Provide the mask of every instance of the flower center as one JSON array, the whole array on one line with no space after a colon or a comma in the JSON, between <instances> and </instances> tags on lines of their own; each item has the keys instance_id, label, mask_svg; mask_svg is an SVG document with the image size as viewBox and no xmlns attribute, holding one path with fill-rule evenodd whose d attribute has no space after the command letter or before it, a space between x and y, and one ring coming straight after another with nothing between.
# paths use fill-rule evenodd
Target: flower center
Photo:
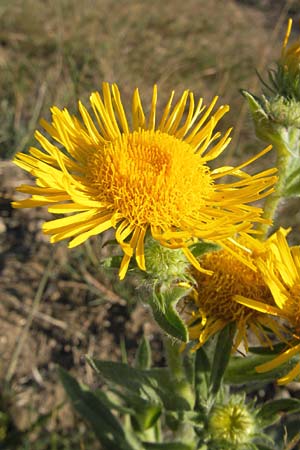
<instances>
[{"instance_id":1,"label":"flower center","mask_svg":"<svg viewBox=\"0 0 300 450\"><path fill-rule=\"evenodd\" d=\"M111 204L112 209L132 223L139 225L150 224L167 230L171 226L178 227L188 219L197 220L201 206L213 194L213 182L211 178L209 169L202 158L196 154L191 146L175 137L159 131L145 130L140 130L124 135L96 150L90 158L88 163L87 178L95 199Z\"/></svg>"},{"instance_id":2,"label":"flower center","mask_svg":"<svg viewBox=\"0 0 300 450\"><path fill-rule=\"evenodd\" d=\"M259 272L253 271L225 249L218 252L207 253L201 259L201 266L206 269L214 271L213 275L209 276L196 271L193 274L198 284L197 305L201 313L208 317L212 317L216 319L220 319L227 322L257 315L256 311L238 303L232 298L236 295L240 295L268 303L272 303L272 296L270 291Z\"/></svg>"}]
</instances>

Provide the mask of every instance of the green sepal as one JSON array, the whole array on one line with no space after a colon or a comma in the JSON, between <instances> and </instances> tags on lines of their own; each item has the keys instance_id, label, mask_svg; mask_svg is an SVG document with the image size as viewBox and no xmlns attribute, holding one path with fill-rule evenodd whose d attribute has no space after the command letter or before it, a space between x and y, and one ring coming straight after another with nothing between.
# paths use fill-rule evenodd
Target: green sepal
<instances>
[{"instance_id":1,"label":"green sepal","mask_svg":"<svg viewBox=\"0 0 300 450\"><path fill-rule=\"evenodd\" d=\"M166 291L154 292L149 301L154 318L160 327L169 335L181 341L186 342L188 341L188 329L176 310L176 306L179 300L185 296L186 296L190 289L178 286L174 287L169 287Z\"/></svg>"},{"instance_id":2,"label":"green sepal","mask_svg":"<svg viewBox=\"0 0 300 450\"><path fill-rule=\"evenodd\" d=\"M112 413L107 405L87 387L77 382L75 378L70 375L60 367L59 372L60 378L65 390L72 402L74 407L77 411L91 426L97 438L106 449L123 450L141 450L145 449L141 442L136 438L134 434L130 433L123 428L120 423Z\"/></svg>"},{"instance_id":3,"label":"green sepal","mask_svg":"<svg viewBox=\"0 0 300 450\"><path fill-rule=\"evenodd\" d=\"M271 424L277 421L280 417L280 413L286 412L287 413L294 413L300 411L300 400L293 398L284 398L286 399L281 399L270 401L262 405L257 415L258 419L267 425Z\"/></svg>"},{"instance_id":4,"label":"green sepal","mask_svg":"<svg viewBox=\"0 0 300 450\"><path fill-rule=\"evenodd\" d=\"M144 336L143 336L139 343L139 346L136 353L135 358L135 367L139 369L148 369L151 367L152 361L150 344L148 339Z\"/></svg>"},{"instance_id":5,"label":"green sepal","mask_svg":"<svg viewBox=\"0 0 300 450\"><path fill-rule=\"evenodd\" d=\"M211 242L209 242L200 241L190 246L189 249L195 257L199 257L206 253L220 250L221 248L219 245Z\"/></svg>"},{"instance_id":6,"label":"green sepal","mask_svg":"<svg viewBox=\"0 0 300 450\"><path fill-rule=\"evenodd\" d=\"M196 450L196 446L193 444L188 444L180 442L176 442L158 443L151 443L143 442L144 448L147 450Z\"/></svg>"},{"instance_id":7,"label":"green sepal","mask_svg":"<svg viewBox=\"0 0 300 450\"><path fill-rule=\"evenodd\" d=\"M210 387L210 391L214 396L219 391L226 368L229 362L232 349L233 341L236 329L235 323L229 323L225 328L221 330L218 336L211 368Z\"/></svg>"},{"instance_id":8,"label":"green sepal","mask_svg":"<svg viewBox=\"0 0 300 450\"><path fill-rule=\"evenodd\" d=\"M245 90L241 90L242 95L246 98L248 105L254 124L257 137L268 143L281 147L283 144L281 136L278 132L278 127L274 126L273 122L270 119L266 110L268 101L265 97L259 98L253 95L249 92Z\"/></svg>"}]
</instances>

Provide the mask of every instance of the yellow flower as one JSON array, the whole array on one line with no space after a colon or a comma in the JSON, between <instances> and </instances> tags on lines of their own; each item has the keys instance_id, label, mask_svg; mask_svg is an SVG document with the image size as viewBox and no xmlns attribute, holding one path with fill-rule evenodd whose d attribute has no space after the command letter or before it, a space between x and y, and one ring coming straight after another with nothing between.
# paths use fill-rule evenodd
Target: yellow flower
<instances>
[{"instance_id":1,"label":"yellow flower","mask_svg":"<svg viewBox=\"0 0 300 450\"><path fill-rule=\"evenodd\" d=\"M21 185L18 190L33 195L30 199L14 202L13 207L31 207L47 205L50 212L57 214L73 214L45 223L43 227L44 233L52 235L52 243L71 237L69 247L74 247L112 227L116 229L115 236L124 253L119 275L124 278L131 258L135 255L139 267L145 271L144 241L148 231L161 245L172 248L182 248L189 261L201 270L188 247L197 238L217 241L226 239L241 231L251 231L254 222L264 222L261 209L247 204L262 198L272 192L276 178L272 169L250 176L241 170L268 151L269 147L241 165L210 170L207 163L220 155L229 143L229 129L222 138L219 132L214 132L215 126L228 110L229 106L221 106L212 114L217 98L206 109L201 98L196 105L193 94L186 91L172 108L173 91L159 122L156 116L157 89L154 85L149 116L146 120L138 90L134 92L132 106L132 126L129 125L117 86L103 83L102 96L97 92L91 94L90 101L94 116L79 102L80 120L65 110L52 107L52 123L41 122L42 126L57 144L54 144L38 131L34 134L44 151L31 147L30 155L18 153L15 158L15 163L36 177L36 187ZM228 175L235 177L229 182L220 183L218 179Z\"/></svg>"},{"instance_id":2,"label":"yellow flower","mask_svg":"<svg viewBox=\"0 0 300 450\"><path fill-rule=\"evenodd\" d=\"M286 350L269 362L261 365L256 368L257 371L263 373L271 370L290 360L294 356L300 353L300 246L290 248L286 239L286 233L280 228L274 236L270 247L271 251L266 259L262 259L259 264L262 275L272 294L277 307L272 307L260 302L255 302L249 299L239 299L240 302L257 311L274 315L286 319L291 325L295 334L287 350ZM278 384L284 384L291 381L300 374L300 362L298 362L292 370L278 380Z\"/></svg>"},{"instance_id":3,"label":"yellow flower","mask_svg":"<svg viewBox=\"0 0 300 450\"><path fill-rule=\"evenodd\" d=\"M282 47L281 56L280 61L279 59L279 64L286 69L290 75L294 76L300 74L300 38L287 48L287 46L291 32L292 26L292 21L291 17L288 21L287 29L286 32Z\"/></svg>"},{"instance_id":4,"label":"yellow flower","mask_svg":"<svg viewBox=\"0 0 300 450\"><path fill-rule=\"evenodd\" d=\"M273 346L264 327L266 327L273 331L278 337L282 338L282 326L273 318L237 302L238 297L248 298L255 302L261 301L269 305L274 304L271 292L257 267L257 261L269 252L270 241L262 242L250 236L242 235L238 241L239 247L233 244L222 250L208 253L203 256L200 261L201 266L208 270L213 270L213 275L209 276L194 269L192 273L197 285L193 292L192 298L197 310L192 312L192 318L189 322L189 334L191 339L198 339L197 348L204 344L209 338L222 329L229 323L235 322L237 329L234 345L235 350L242 341L247 352L248 348L247 329L249 328L262 345Z\"/></svg>"}]
</instances>

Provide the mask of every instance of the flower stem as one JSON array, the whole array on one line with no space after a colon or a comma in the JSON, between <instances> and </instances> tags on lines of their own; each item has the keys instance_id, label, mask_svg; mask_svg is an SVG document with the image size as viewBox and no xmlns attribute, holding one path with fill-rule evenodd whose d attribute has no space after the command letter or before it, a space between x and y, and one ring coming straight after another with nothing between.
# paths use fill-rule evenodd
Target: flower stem
<instances>
[{"instance_id":1,"label":"flower stem","mask_svg":"<svg viewBox=\"0 0 300 450\"><path fill-rule=\"evenodd\" d=\"M261 232L260 239L263 240L267 238L271 227L275 226L276 214L282 198L286 179L286 175L289 161L289 153L285 145L276 145L277 157L276 165L278 169L278 180L275 187L275 191L270 195L266 199L264 206L264 211L263 218L274 222L272 223L262 223L258 225L257 229Z\"/></svg>"},{"instance_id":2,"label":"flower stem","mask_svg":"<svg viewBox=\"0 0 300 450\"><path fill-rule=\"evenodd\" d=\"M195 394L192 387L187 379L182 356L182 352L180 348L181 344L166 336L164 339L164 343L168 365L175 389L175 394L185 400L188 404L190 409L193 409L195 404Z\"/></svg>"},{"instance_id":3,"label":"flower stem","mask_svg":"<svg viewBox=\"0 0 300 450\"><path fill-rule=\"evenodd\" d=\"M180 343L177 342L165 335L164 344L167 360L169 371L170 369L170 374L173 380L174 392L175 396L180 397L188 403L190 411L194 409L195 401L195 394L192 387L189 383L187 379L183 361ZM174 432L174 437L187 443L192 442L195 438L194 434L195 434L193 426L190 423L182 422Z\"/></svg>"},{"instance_id":4,"label":"flower stem","mask_svg":"<svg viewBox=\"0 0 300 450\"><path fill-rule=\"evenodd\" d=\"M165 335L164 340L164 344L165 350L168 366L174 380L179 381L185 378L184 370L182 360L182 353L180 352L180 348L179 344L172 339Z\"/></svg>"}]
</instances>

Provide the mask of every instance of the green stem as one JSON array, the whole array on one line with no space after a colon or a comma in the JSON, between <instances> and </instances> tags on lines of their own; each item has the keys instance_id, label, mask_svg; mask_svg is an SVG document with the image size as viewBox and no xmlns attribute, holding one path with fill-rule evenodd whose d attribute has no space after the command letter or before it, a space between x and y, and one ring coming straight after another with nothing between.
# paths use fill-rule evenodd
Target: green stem
<instances>
[{"instance_id":1,"label":"green stem","mask_svg":"<svg viewBox=\"0 0 300 450\"><path fill-rule=\"evenodd\" d=\"M193 391L193 387L189 383L187 379L186 374L183 363L182 353L180 349L181 345L176 342L172 339L166 336L164 339L164 344L167 360L168 365L175 389L175 393L179 396L183 398L189 405L191 410L194 408L195 400L195 395Z\"/></svg>"},{"instance_id":2,"label":"green stem","mask_svg":"<svg viewBox=\"0 0 300 450\"><path fill-rule=\"evenodd\" d=\"M165 335L164 340L164 344L165 350L168 366L172 375L173 379L176 381L180 381L185 378L185 376L182 359L182 354L180 351L180 347L178 343L172 339Z\"/></svg>"},{"instance_id":3,"label":"green stem","mask_svg":"<svg viewBox=\"0 0 300 450\"><path fill-rule=\"evenodd\" d=\"M193 409L194 402L193 395L191 387L187 381L184 370L182 356L179 344L172 339L165 335L164 340L164 344L168 367L170 371L170 375L173 380L174 389L174 393L188 401ZM187 435L189 436L194 433L193 428L190 424L186 424L182 423L174 432L174 437L180 440L181 438L185 440Z\"/></svg>"},{"instance_id":4,"label":"green stem","mask_svg":"<svg viewBox=\"0 0 300 450\"><path fill-rule=\"evenodd\" d=\"M287 170L289 161L289 153L284 145L278 145L276 149L277 153L277 158L276 165L278 169L278 180L275 187L275 191L270 195L266 199L264 206L264 211L263 218L266 219L275 221L278 207L282 198L282 193L284 189L286 177ZM257 229L261 232L260 239L263 240L267 238L269 233L270 228L274 226L275 224L262 223L258 225Z\"/></svg>"}]
</instances>

